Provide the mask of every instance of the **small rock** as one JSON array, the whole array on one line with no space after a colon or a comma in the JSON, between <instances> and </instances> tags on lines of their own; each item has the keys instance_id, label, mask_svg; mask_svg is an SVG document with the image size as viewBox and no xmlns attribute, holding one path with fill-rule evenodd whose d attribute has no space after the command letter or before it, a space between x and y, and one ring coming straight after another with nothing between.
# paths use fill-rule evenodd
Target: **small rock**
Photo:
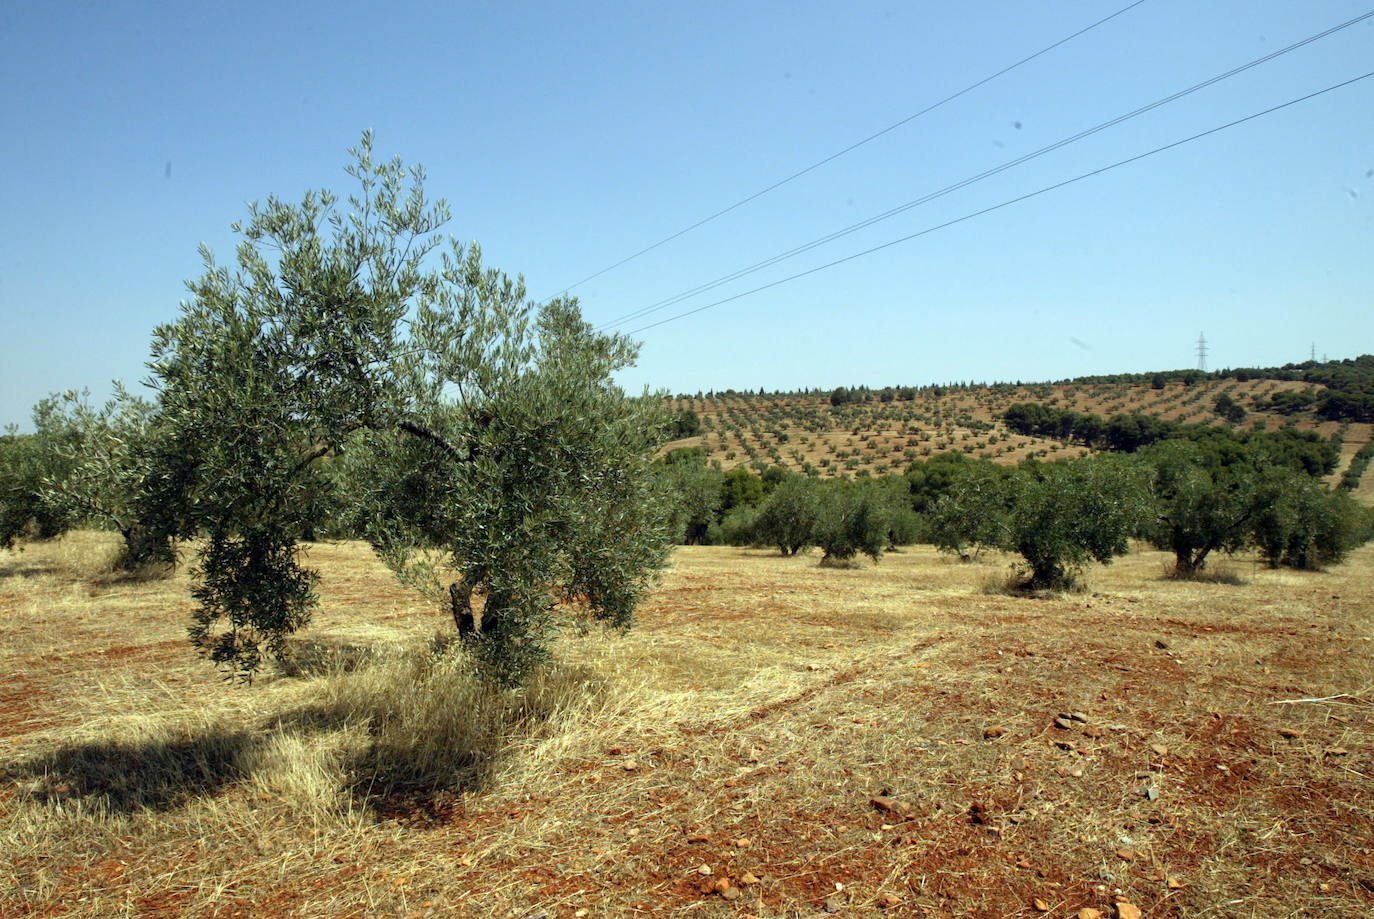
<instances>
[{"instance_id":1,"label":"small rock","mask_svg":"<svg viewBox=\"0 0 1374 919\"><path fill-rule=\"evenodd\" d=\"M870 798L870 803L879 811L900 816L912 813L912 808L903 802L886 795L875 795Z\"/></svg>"},{"instance_id":2,"label":"small rock","mask_svg":"<svg viewBox=\"0 0 1374 919\"><path fill-rule=\"evenodd\" d=\"M1054 725L1060 729L1069 730L1072 726L1072 721L1067 717L1061 716L1054 719Z\"/></svg>"},{"instance_id":3,"label":"small rock","mask_svg":"<svg viewBox=\"0 0 1374 919\"><path fill-rule=\"evenodd\" d=\"M1155 743L1150 745L1150 750L1160 756L1167 756L1169 753L1169 748L1162 744Z\"/></svg>"},{"instance_id":4,"label":"small rock","mask_svg":"<svg viewBox=\"0 0 1374 919\"><path fill-rule=\"evenodd\" d=\"M1156 639L1155 644L1155 648L1162 650L1168 650L1169 646L1165 641Z\"/></svg>"},{"instance_id":5,"label":"small rock","mask_svg":"<svg viewBox=\"0 0 1374 919\"><path fill-rule=\"evenodd\" d=\"M720 894L722 898L728 901L733 901L739 899L742 895L740 888L732 886L721 892Z\"/></svg>"},{"instance_id":6,"label":"small rock","mask_svg":"<svg viewBox=\"0 0 1374 919\"><path fill-rule=\"evenodd\" d=\"M813 672L818 671L822 669L820 665L813 663L809 663L811 664L807 664L807 670Z\"/></svg>"},{"instance_id":7,"label":"small rock","mask_svg":"<svg viewBox=\"0 0 1374 919\"><path fill-rule=\"evenodd\" d=\"M1102 913L1097 909L1089 907L1085 907L1077 913L1077 919L1101 919Z\"/></svg>"},{"instance_id":8,"label":"small rock","mask_svg":"<svg viewBox=\"0 0 1374 919\"><path fill-rule=\"evenodd\" d=\"M633 772L640 768L636 760L630 759L624 762L622 767L625 772Z\"/></svg>"},{"instance_id":9,"label":"small rock","mask_svg":"<svg viewBox=\"0 0 1374 919\"><path fill-rule=\"evenodd\" d=\"M686 839L687 844L697 844L704 843L710 840L710 834L704 833L690 834Z\"/></svg>"},{"instance_id":10,"label":"small rock","mask_svg":"<svg viewBox=\"0 0 1374 919\"><path fill-rule=\"evenodd\" d=\"M897 894L889 892L883 892L878 895L877 899L877 903L880 908L887 909L898 906L902 902L902 898Z\"/></svg>"},{"instance_id":11,"label":"small rock","mask_svg":"<svg viewBox=\"0 0 1374 919\"><path fill-rule=\"evenodd\" d=\"M734 846L741 849L750 847L752 843L750 839L746 837L741 837L734 840Z\"/></svg>"},{"instance_id":12,"label":"small rock","mask_svg":"<svg viewBox=\"0 0 1374 919\"><path fill-rule=\"evenodd\" d=\"M1341 747L1331 747L1324 750L1324 755L1331 756L1347 756L1349 751Z\"/></svg>"},{"instance_id":13,"label":"small rock","mask_svg":"<svg viewBox=\"0 0 1374 919\"><path fill-rule=\"evenodd\" d=\"M696 869L697 873L703 876L707 876L712 875L713 871L710 865L704 863Z\"/></svg>"},{"instance_id":14,"label":"small rock","mask_svg":"<svg viewBox=\"0 0 1374 919\"><path fill-rule=\"evenodd\" d=\"M1120 901L1115 904L1117 915L1117 919L1142 919L1141 909L1127 901Z\"/></svg>"},{"instance_id":15,"label":"small rock","mask_svg":"<svg viewBox=\"0 0 1374 919\"><path fill-rule=\"evenodd\" d=\"M1048 912L1050 909L1048 902L1040 898L1035 898L1033 902L1034 907L1037 911L1044 912Z\"/></svg>"},{"instance_id":16,"label":"small rock","mask_svg":"<svg viewBox=\"0 0 1374 919\"><path fill-rule=\"evenodd\" d=\"M1141 795L1151 802L1157 799L1159 794L1158 789L1152 785L1146 785L1141 788Z\"/></svg>"},{"instance_id":17,"label":"small rock","mask_svg":"<svg viewBox=\"0 0 1374 919\"><path fill-rule=\"evenodd\" d=\"M1298 738L1302 736L1301 732L1291 728L1280 728L1277 733L1282 737L1290 739Z\"/></svg>"},{"instance_id":18,"label":"small rock","mask_svg":"<svg viewBox=\"0 0 1374 919\"><path fill-rule=\"evenodd\" d=\"M1180 889L1184 886L1182 882L1175 878L1170 877L1166 879L1166 885L1168 889L1175 890Z\"/></svg>"},{"instance_id":19,"label":"small rock","mask_svg":"<svg viewBox=\"0 0 1374 919\"><path fill-rule=\"evenodd\" d=\"M1131 849L1127 848L1123 848L1116 853L1118 857L1127 862L1134 860L1137 857L1138 853Z\"/></svg>"},{"instance_id":20,"label":"small rock","mask_svg":"<svg viewBox=\"0 0 1374 919\"><path fill-rule=\"evenodd\" d=\"M1006 728L1002 725L999 724L986 727L983 732L984 739L995 739L1001 737L1006 734Z\"/></svg>"},{"instance_id":21,"label":"small rock","mask_svg":"<svg viewBox=\"0 0 1374 919\"><path fill-rule=\"evenodd\" d=\"M1073 721L1085 724L1090 720L1086 713L1080 711L1076 711L1069 714L1069 718Z\"/></svg>"},{"instance_id":22,"label":"small rock","mask_svg":"<svg viewBox=\"0 0 1374 919\"><path fill-rule=\"evenodd\" d=\"M840 911L843 905L840 897L836 896L829 896L823 901L822 908L826 913L836 913Z\"/></svg>"},{"instance_id":23,"label":"small rock","mask_svg":"<svg viewBox=\"0 0 1374 919\"><path fill-rule=\"evenodd\" d=\"M760 879L751 872L745 872L738 880L741 885L750 886L759 883Z\"/></svg>"},{"instance_id":24,"label":"small rock","mask_svg":"<svg viewBox=\"0 0 1374 919\"><path fill-rule=\"evenodd\" d=\"M731 888L730 881L726 878L723 877L716 880L713 886L713 890L718 893L724 893Z\"/></svg>"}]
</instances>

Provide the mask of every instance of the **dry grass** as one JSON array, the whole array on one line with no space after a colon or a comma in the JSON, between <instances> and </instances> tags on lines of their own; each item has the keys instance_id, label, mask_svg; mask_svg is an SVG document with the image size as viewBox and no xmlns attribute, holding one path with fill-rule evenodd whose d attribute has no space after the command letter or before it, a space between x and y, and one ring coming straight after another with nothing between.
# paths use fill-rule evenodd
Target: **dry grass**
<instances>
[{"instance_id":1,"label":"dry grass","mask_svg":"<svg viewBox=\"0 0 1374 919\"><path fill-rule=\"evenodd\" d=\"M918 547L853 570L824 570L809 558L730 548L683 548L629 635L568 635L554 670L521 694L492 693L432 641L445 616L397 586L361 545L314 546L325 605L291 663L249 687L224 682L191 655L183 635L189 605L185 581L95 584L107 540L86 534L0 560L0 916L441 916L816 915L828 897L838 909L904 915L989 917L1074 914L1127 898L1152 917L1366 916L1374 906L1374 661L1374 547L1327 573L1271 572L1242 559L1243 585L1161 578L1165 555L1144 551L1087 573L1087 592L1031 598L982 592L1010 564L1004 556L961 565ZM885 812L870 801L881 792L898 802Z\"/></svg>"}]
</instances>

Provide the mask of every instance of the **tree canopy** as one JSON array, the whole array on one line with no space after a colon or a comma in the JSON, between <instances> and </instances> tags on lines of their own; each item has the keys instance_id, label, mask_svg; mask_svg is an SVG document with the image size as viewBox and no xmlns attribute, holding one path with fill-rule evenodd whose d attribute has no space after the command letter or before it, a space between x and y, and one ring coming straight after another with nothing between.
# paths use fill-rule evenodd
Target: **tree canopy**
<instances>
[{"instance_id":1,"label":"tree canopy","mask_svg":"<svg viewBox=\"0 0 1374 919\"><path fill-rule=\"evenodd\" d=\"M625 336L597 334L582 320L575 300L563 297L537 307L526 298L523 282L484 265L478 247L439 236L449 208L425 198L422 169L373 160L371 136L365 134L347 169L358 189L344 201L329 191L309 192L295 205L270 196L233 228L242 236L232 268L203 250L206 265L178 319L156 330L151 367L167 432L161 470L178 536L205 535L197 571L195 641L215 660L247 673L306 621L314 605L315 574L301 567L297 544L322 493L346 490L358 526L404 579L438 595L445 580L459 629L500 679L517 680L544 656L559 605L623 626L664 556L664 515L650 485L649 459L667 424L658 399L626 397L610 375L633 362L637 347Z\"/></svg>"}]
</instances>

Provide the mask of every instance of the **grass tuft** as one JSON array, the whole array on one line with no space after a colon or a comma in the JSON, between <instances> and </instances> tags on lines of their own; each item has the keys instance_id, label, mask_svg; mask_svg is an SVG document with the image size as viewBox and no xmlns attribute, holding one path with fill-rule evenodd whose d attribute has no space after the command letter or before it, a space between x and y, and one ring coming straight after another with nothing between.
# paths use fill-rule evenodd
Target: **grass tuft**
<instances>
[{"instance_id":1,"label":"grass tuft","mask_svg":"<svg viewBox=\"0 0 1374 919\"><path fill-rule=\"evenodd\" d=\"M1190 572L1181 571L1173 562L1167 562L1162 569L1162 576L1164 580L1227 585L1232 586L1247 586L1250 582L1236 566L1224 563L1209 565Z\"/></svg>"},{"instance_id":2,"label":"grass tuft","mask_svg":"<svg viewBox=\"0 0 1374 919\"><path fill-rule=\"evenodd\" d=\"M504 689L482 678L475 662L460 646L410 647L383 654L365 666L339 670L323 679L314 711L333 724L362 727L370 741L355 767L355 784L374 791L417 786L468 790L483 787L504 750L516 738L539 732L544 724L598 692L601 686L586 668L556 663L533 676L524 687Z\"/></svg>"}]
</instances>

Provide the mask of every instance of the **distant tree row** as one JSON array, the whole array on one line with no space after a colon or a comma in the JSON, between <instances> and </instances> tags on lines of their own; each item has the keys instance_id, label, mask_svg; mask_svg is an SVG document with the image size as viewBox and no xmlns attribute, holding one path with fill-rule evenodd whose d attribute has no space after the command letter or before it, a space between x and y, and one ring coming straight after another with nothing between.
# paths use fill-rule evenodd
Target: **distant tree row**
<instances>
[{"instance_id":1,"label":"distant tree row","mask_svg":"<svg viewBox=\"0 0 1374 919\"><path fill-rule=\"evenodd\" d=\"M1255 442L1178 439L1161 439L1129 455L1107 453L1076 460L1003 466L953 451L911 464L904 476L822 482L772 467L759 476L742 467L725 474L707 465L699 452L677 451L663 465L663 483L678 510L677 529L683 542L770 546L787 556L818 546L827 565L863 554L874 558L906 542L927 542L967 560L989 548L1015 553L1023 559L1026 585L1037 589L1069 587L1087 562L1106 562L1128 551L1130 539L1140 539L1174 554L1177 574L1191 578L1214 556L1253 548L1271 565L1314 570L1340 561L1349 550L1370 538L1374 514L1352 501L1344 490L1330 490L1298 460L1286 459Z\"/></svg>"},{"instance_id":2,"label":"distant tree row","mask_svg":"<svg viewBox=\"0 0 1374 919\"><path fill-rule=\"evenodd\" d=\"M1212 371L1185 369L1136 373L1085 376L1055 381L1059 385L1098 385L1147 384L1158 390L1172 383L1191 386L1201 382L1231 380L1239 382L1266 380L1319 384L1327 388L1312 392L1281 391L1271 394L1270 401L1255 408L1287 414L1309 410L1326 421L1374 422L1374 355L1362 355L1356 358L1321 362L1310 361L1266 368L1228 368ZM943 396L947 393L979 390L1010 392L1027 385L1046 388L1050 383L1024 384L1020 381L988 383L965 381L917 386L888 386L874 389L867 386L838 387L828 392L830 404L836 406L875 401L910 401L921 395ZM695 399L738 398L795 398L814 395L821 391L811 389L765 392L762 387L757 391L732 389L695 394ZM1236 406L1217 412L1235 422ZM679 399L693 398L684 394Z\"/></svg>"},{"instance_id":3,"label":"distant tree row","mask_svg":"<svg viewBox=\"0 0 1374 919\"><path fill-rule=\"evenodd\" d=\"M1350 465L1343 474L1340 484L1341 488L1351 491L1356 489L1374 457L1374 439L1362 447L1352 458Z\"/></svg>"},{"instance_id":4,"label":"distant tree row","mask_svg":"<svg viewBox=\"0 0 1374 919\"><path fill-rule=\"evenodd\" d=\"M1009 429L1019 434L1051 438L1082 445L1091 449L1121 452L1132 452L1160 441L1177 439L1188 440L1203 444L1212 452L1255 450L1266 452L1274 462L1299 467L1313 476L1332 473L1339 461L1339 446L1316 432L1287 428L1276 431L1242 431L1206 425L1188 425L1141 413L1120 414L1107 419L1094 413L1082 413L1038 403L1015 403L1004 412L1003 420Z\"/></svg>"},{"instance_id":5,"label":"distant tree row","mask_svg":"<svg viewBox=\"0 0 1374 919\"><path fill-rule=\"evenodd\" d=\"M1086 385L1150 383L1156 389L1174 381L1188 386L1206 380L1217 381L1231 379L1241 382L1256 380L1271 380L1324 385L1326 389L1316 393L1285 391L1272 394L1268 409L1287 414L1310 410L1324 420L1356 422L1374 422L1374 355L1365 354L1355 358L1321 362L1309 361L1268 368L1228 368L1209 372L1192 369L1145 373L1086 376L1060 382Z\"/></svg>"},{"instance_id":6,"label":"distant tree row","mask_svg":"<svg viewBox=\"0 0 1374 919\"><path fill-rule=\"evenodd\" d=\"M884 550L916 540L918 519L910 505L908 488L903 477L821 480L773 466L757 474L742 466L725 472L706 464L704 454L697 447L673 451L662 462L661 482L674 510L674 530L683 544L771 545L787 556L818 546L829 564L848 562L861 553L877 560Z\"/></svg>"},{"instance_id":7,"label":"distant tree row","mask_svg":"<svg viewBox=\"0 0 1374 919\"><path fill-rule=\"evenodd\" d=\"M905 386L899 387L886 387L874 390L862 386L853 388L839 387L830 392L829 401L832 406L837 406L874 401L885 403L897 401L913 401L920 390L914 387Z\"/></svg>"}]
</instances>

